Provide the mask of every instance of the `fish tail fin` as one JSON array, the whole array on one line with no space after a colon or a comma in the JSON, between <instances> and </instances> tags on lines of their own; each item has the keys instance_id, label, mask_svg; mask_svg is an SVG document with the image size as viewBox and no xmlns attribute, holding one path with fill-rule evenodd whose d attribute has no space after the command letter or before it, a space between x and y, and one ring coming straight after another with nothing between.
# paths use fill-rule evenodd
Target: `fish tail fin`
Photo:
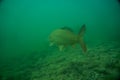
<instances>
[{"instance_id":1,"label":"fish tail fin","mask_svg":"<svg viewBox=\"0 0 120 80\"><path fill-rule=\"evenodd\" d=\"M87 50L86 44L85 43L83 39L84 33L85 35L86 27L84 23L80 29L79 33L78 34L78 42L79 42L81 47L84 52L88 51Z\"/></svg>"}]
</instances>

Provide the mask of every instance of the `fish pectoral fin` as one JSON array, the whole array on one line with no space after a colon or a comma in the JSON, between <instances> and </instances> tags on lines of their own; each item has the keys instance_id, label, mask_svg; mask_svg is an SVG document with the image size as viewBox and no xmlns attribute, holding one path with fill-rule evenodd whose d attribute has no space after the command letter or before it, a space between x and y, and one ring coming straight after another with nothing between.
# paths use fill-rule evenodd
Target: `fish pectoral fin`
<instances>
[{"instance_id":1,"label":"fish pectoral fin","mask_svg":"<svg viewBox=\"0 0 120 80\"><path fill-rule=\"evenodd\" d=\"M59 46L59 51L63 51L64 47L64 45L59 45L58 48Z\"/></svg>"}]
</instances>

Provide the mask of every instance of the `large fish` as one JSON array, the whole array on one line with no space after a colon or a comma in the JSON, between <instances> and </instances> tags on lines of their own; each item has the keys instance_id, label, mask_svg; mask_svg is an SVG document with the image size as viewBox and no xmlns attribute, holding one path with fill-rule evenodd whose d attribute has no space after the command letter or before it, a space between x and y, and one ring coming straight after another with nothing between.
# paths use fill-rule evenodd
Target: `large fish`
<instances>
[{"instance_id":1,"label":"large fish","mask_svg":"<svg viewBox=\"0 0 120 80\"><path fill-rule=\"evenodd\" d=\"M86 52L87 50L86 46L83 40L83 37L85 33L86 29L85 23L83 26L82 24L82 28L81 26L80 30L78 34L74 34L74 33L70 28L66 27L61 28L53 31L50 35L49 37L50 45L50 46L55 45L57 45L60 51L63 51L65 47L69 46L69 45L73 47L77 44L80 44L83 51Z\"/></svg>"}]
</instances>

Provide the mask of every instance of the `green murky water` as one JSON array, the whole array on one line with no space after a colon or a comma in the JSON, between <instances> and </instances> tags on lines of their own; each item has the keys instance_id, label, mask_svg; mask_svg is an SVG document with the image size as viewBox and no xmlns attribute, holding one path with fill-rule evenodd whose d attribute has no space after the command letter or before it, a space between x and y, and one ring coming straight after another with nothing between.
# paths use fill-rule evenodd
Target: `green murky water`
<instances>
[{"instance_id":1,"label":"green murky water","mask_svg":"<svg viewBox=\"0 0 120 80\"><path fill-rule=\"evenodd\" d=\"M120 72L120 30L120 5L119 0L32 0L0 0L0 80L119 80ZM84 23L86 26L86 30L84 38L86 44L88 49L87 53L83 53L79 45L76 46L76 48L68 47L61 53L56 46L50 47L48 37L53 30L66 26L70 27L76 34L78 33L80 28Z\"/></svg>"}]
</instances>

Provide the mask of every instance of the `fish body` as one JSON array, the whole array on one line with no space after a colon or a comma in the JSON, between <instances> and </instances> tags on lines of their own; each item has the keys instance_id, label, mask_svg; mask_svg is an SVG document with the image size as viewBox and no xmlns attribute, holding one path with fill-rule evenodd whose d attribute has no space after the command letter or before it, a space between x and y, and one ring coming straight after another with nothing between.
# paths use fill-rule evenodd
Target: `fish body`
<instances>
[{"instance_id":1,"label":"fish body","mask_svg":"<svg viewBox=\"0 0 120 80\"><path fill-rule=\"evenodd\" d=\"M77 45L79 43L81 46L84 52L86 52L87 49L85 43L83 41L83 35L85 31L85 25L83 25L80 30L79 34L77 35L78 34L74 34L74 32L67 28L63 28L57 29L52 32L49 37L50 45L50 46L55 45L57 45L60 51L63 51L64 48L70 45L70 46L74 47L76 43Z\"/></svg>"}]
</instances>

